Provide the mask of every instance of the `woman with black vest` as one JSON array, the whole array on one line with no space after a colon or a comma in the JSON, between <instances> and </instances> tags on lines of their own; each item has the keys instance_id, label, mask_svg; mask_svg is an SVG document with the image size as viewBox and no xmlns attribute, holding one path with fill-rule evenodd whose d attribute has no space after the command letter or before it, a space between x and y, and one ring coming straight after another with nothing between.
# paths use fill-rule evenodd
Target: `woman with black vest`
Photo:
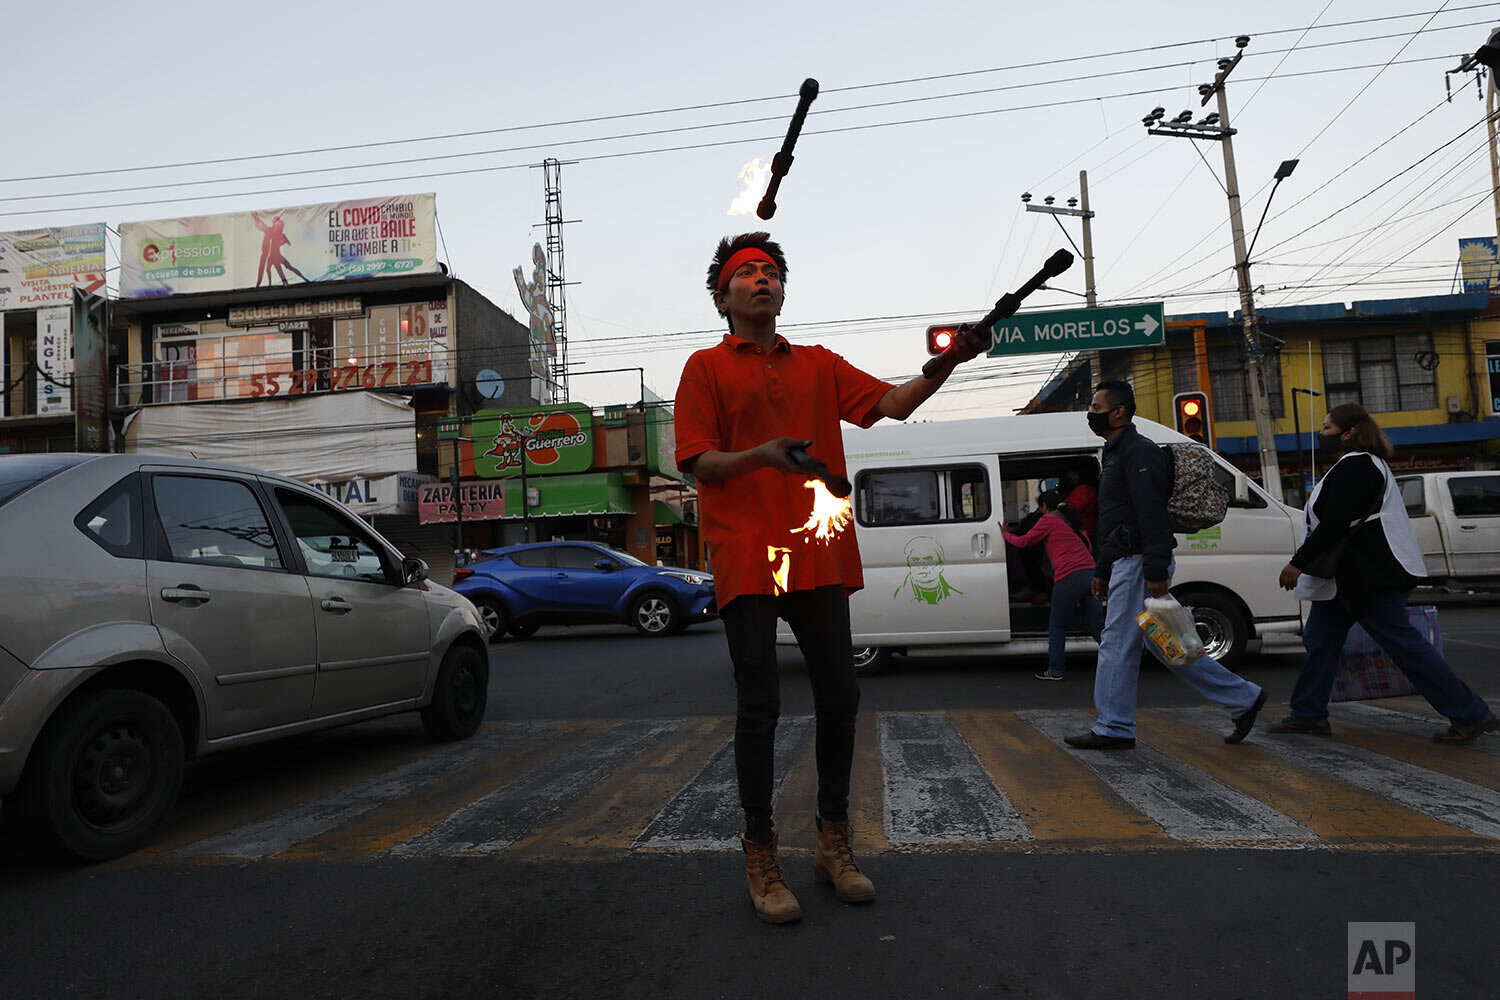
<instances>
[{"instance_id":1,"label":"woman with black vest","mask_svg":"<svg viewBox=\"0 0 1500 1000\"><path fill-rule=\"evenodd\" d=\"M1343 404L1330 410L1318 438L1321 450L1336 460L1308 500L1304 541L1280 575L1280 585L1312 603L1303 636L1307 654L1291 699L1291 715L1267 728L1280 732L1329 735L1328 702L1344 640L1356 621L1373 637L1434 708L1450 720L1450 728L1434 735L1439 743L1470 743L1484 732L1500 729L1494 714L1409 620L1405 595L1425 574L1422 556L1388 463L1393 447L1373 418L1358 404Z\"/></svg>"}]
</instances>

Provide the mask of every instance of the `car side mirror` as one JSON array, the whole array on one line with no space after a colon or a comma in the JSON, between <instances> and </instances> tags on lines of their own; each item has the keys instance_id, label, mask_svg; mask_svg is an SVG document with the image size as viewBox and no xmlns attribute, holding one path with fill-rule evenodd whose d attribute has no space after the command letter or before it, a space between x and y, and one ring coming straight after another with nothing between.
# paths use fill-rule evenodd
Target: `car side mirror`
<instances>
[{"instance_id":1,"label":"car side mirror","mask_svg":"<svg viewBox=\"0 0 1500 1000\"><path fill-rule=\"evenodd\" d=\"M429 576L429 567L423 559L409 557L401 561L403 585L409 585L427 580Z\"/></svg>"},{"instance_id":2,"label":"car side mirror","mask_svg":"<svg viewBox=\"0 0 1500 1000\"><path fill-rule=\"evenodd\" d=\"M1236 503L1241 504L1249 504L1251 499L1248 482L1248 478L1241 472L1236 471L1234 475L1233 488L1233 498Z\"/></svg>"},{"instance_id":3,"label":"car side mirror","mask_svg":"<svg viewBox=\"0 0 1500 1000\"><path fill-rule=\"evenodd\" d=\"M609 571L613 569L615 565L612 560L600 558L593 563L595 568L602 571Z\"/></svg>"}]
</instances>

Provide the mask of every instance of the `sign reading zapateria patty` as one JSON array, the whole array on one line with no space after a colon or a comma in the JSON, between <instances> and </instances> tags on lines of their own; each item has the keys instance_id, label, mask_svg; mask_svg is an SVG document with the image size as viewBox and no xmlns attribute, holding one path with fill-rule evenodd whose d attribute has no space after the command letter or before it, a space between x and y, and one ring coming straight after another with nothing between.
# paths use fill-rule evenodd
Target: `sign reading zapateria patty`
<instances>
[{"instance_id":1,"label":"sign reading zapateria patty","mask_svg":"<svg viewBox=\"0 0 1500 1000\"><path fill-rule=\"evenodd\" d=\"M475 474L486 479L520 474L523 453L528 474L582 472L593 466L592 412L587 405L577 403L529 408L524 410L488 411L475 415L472 422Z\"/></svg>"}]
</instances>

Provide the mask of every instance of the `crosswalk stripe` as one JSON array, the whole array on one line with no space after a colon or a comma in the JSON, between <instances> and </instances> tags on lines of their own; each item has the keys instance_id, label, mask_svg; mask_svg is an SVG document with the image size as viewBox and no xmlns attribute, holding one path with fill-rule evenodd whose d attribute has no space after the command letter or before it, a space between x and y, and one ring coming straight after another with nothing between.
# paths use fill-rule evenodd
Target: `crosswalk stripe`
<instances>
[{"instance_id":1,"label":"crosswalk stripe","mask_svg":"<svg viewBox=\"0 0 1500 1000\"><path fill-rule=\"evenodd\" d=\"M627 850L660 810L683 788L712 756L726 746L733 737L733 717L700 717L689 721L658 746L651 747L600 783L589 796L559 816L556 822L516 841L506 853L515 858L548 858L565 856L571 859L614 857Z\"/></svg>"},{"instance_id":2,"label":"crosswalk stripe","mask_svg":"<svg viewBox=\"0 0 1500 1000\"><path fill-rule=\"evenodd\" d=\"M1442 774L1331 737L1256 732L1256 745L1303 766L1364 789L1415 810L1487 837L1500 837L1500 792ZM1175 716L1199 726L1210 725L1211 710L1194 708L1169 711Z\"/></svg>"},{"instance_id":3,"label":"crosswalk stripe","mask_svg":"<svg viewBox=\"0 0 1500 1000\"><path fill-rule=\"evenodd\" d=\"M1450 722L1432 711L1404 710L1391 706L1352 702L1330 704L1331 716L1336 724L1341 719L1356 721L1430 742L1434 735L1446 729ZM1500 756L1500 732L1483 733L1472 743L1467 745L1470 750L1493 756Z\"/></svg>"},{"instance_id":4,"label":"crosswalk stripe","mask_svg":"<svg viewBox=\"0 0 1500 1000\"><path fill-rule=\"evenodd\" d=\"M462 768L452 770L422 788L420 792L387 802L320 836L294 845L276 856L280 860L380 855L414 838L470 802L512 782L599 736L615 723L608 720L575 720L546 724L546 729L536 738L506 752L498 752Z\"/></svg>"},{"instance_id":5,"label":"crosswalk stripe","mask_svg":"<svg viewBox=\"0 0 1500 1000\"><path fill-rule=\"evenodd\" d=\"M860 713L857 723L854 760L851 775L850 819L854 834L853 842L856 852L879 853L890 850L892 846L886 835L884 821L885 810L883 777L879 746L878 716L872 712Z\"/></svg>"},{"instance_id":6,"label":"crosswalk stripe","mask_svg":"<svg viewBox=\"0 0 1500 1000\"><path fill-rule=\"evenodd\" d=\"M1112 787L1124 800L1153 819L1174 839L1217 841L1310 840L1312 833L1290 818L1201 771L1145 744L1140 733L1134 751L1073 751L1081 762ZM1066 710L1026 710L1016 715L1056 741L1089 729L1089 720L1082 712ZM1220 713L1218 725L1224 724Z\"/></svg>"},{"instance_id":7,"label":"crosswalk stripe","mask_svg":"<svg viewBox=\"0 0 1500 1000\"><path fill-rule=\"evenodd\" d=\"M392 849L395 854L413 854L502 851L580 798L615 769L681 725L683 720L631 720L618 725L518 779L464 806L425 832Z\"/></svg>"},{"instance_id":8,"label":"crosswalk stripe","mask_svg":"<svg viewBox=\"0 0 1500 1000\"><path fill-rule=\"evenodd\" d=\"M521 722L498 725L469 740L453 744L368 779L351 784L333 792L180 848L177 853L185 857L219 856L246 859L268 857L334 829L392 799L407 796L441 775L470 765L523 744L552 728L544 723Z\"/></svg>"},{"instance_id":9,"label":"crosswalk stripe","mask_svg":"<svg viewBox=\"0 0 1500 1000\"><path fill-rule=\"evenodd\" d=\"M1143 710L1138 713L1138 725L1154 747L1209 774L1300 823L1326 842L1407 842L1419 840L1474 840L1474 834L1333 778L1289 763L1257 744L1254 735L1245 743L1234 747L1221 742L1222 716L1214 713L1211 730L1188 724L1162 710Z\"/></svg>"},{"instance_id":10,"label":"crosswalk stripe","mask_svg":"<svg viewBox=\"0 0 1500 1000\"><path fill-rule=\"evenodd\" d=\"M1120 797L1085 766L1036 729L1020 721L1014 712L964 711L950 713L959 730L997 786L1002 789L1037 842L1065 844L1109 842L1128 846L1155 847L1172 843L1159 825Z\"/></svg>"},{"instance_id":11,"label":"crosswalk stripe","mask_svg":"<svg viewBox=\"0 0 1500 1000\"><path fill-rule=\"evenodd\" d=\"M1021 840L1029 836L1026 826L1012 804L996 786L949 717L943 713L886 713L878 716L879 748L884 767L885 836L894 845Z\"/></svg>"},{"instance_id":12,"label":"crosswalk stripe","mask_svg":"<svg viewBox=\"0 0 1500 1000\"><path fill-rule=\"evenodd\" d=\"M1340 720L1333 736L1337 741L1399 759L1408 764L1494 790L1500 790L1500 770L1492 756L1462 745L1455 746L1435 743L1430 737L1401 732L1385 727L1374 727L1347 720Z\"/></svg>"},{"instance_id":13,"label":"crosswalk stripe","mask_svg":"<svg viewBox=\"0 0 1500 1000\"><path fill-rule=\"evenodd\" d=\"M733 742L722 748L649 824L634 844L635 848L686 850L737 850L744 823L736 778ZM780 789L792 764L804 750L810 734L812 720L807 716L782 716L777 727L774 746L775 764L773 795Z\"/></svg>"}]
</instances>

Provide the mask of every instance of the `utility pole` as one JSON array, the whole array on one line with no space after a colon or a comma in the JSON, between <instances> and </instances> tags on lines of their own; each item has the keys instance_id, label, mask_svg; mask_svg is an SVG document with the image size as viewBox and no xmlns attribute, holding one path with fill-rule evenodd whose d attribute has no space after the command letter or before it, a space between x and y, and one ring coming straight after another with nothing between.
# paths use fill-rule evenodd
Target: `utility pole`
<instances>
[{"instance_id":1,"label":"utility pole","mask_svg":"<svg viewBox=\"0 0 1500 1000\"><path fill-rule=\"evenodd\" d=\"M1091 309L1097 305L1091 223L1094 213L1090 210L1086 170L1080 170L1079 177L1080 195L1076 198L1069 197L1067 208L1054 206L1054 196L1046 196L1043 206L1032 204L1032 195L1028 192L1020 196L1028 212L1039 212L1051 215L1075 249L1083 259L1084 265L1086 305ZM1082 246L1081 251L1056 216L1060 215L1075 216L1082 219ZM1092 373L1102 377L1098 350L1081 351L1075 361L1081 360L1089 365Z\"/></svg>"},{"instance_id":2,"label":"utility pole","mask_svg":"<svg viewBox=\"0 0 1500 1000\"><path fill-rule=\"evenodd\" d=\"M1233 58L1220 59L1214 83L1200 85L1201 107L1216 96L1218 110L1194 124L1191 111L1185 111L1165 126L1155 127L1164 114L1164 109L1157 108L1143 120L1150 134L1221 142L1225 167L1225 188L1228 199L1245 340L1249 364L1248 376L1262 471L1262 485L1273 498L1281 499L1282 491L1274 431L1262 365L1263 357L1255 314L1253 296L1231 137L1236 131L1230 127L1225 81L1242 59L1249 36L1238 36L1235 41L1239 50Z\"/></svg>"}]
</instances>

